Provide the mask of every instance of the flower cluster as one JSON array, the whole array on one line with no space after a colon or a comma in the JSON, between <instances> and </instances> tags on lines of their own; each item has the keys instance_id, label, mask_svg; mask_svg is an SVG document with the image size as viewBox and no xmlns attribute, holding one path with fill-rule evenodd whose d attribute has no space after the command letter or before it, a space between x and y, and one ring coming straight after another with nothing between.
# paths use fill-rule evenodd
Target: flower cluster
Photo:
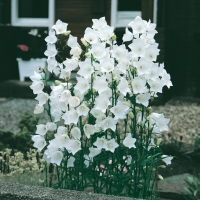
<instances>
[{"instance_id":1,"label":"flower cluster","mask_svg":"<svg viewBox=\"0 0 200 200\"><path fill-rule=\"evenodd\" d=\"M161 132L168 130L169 119L165 118L163 114L151 113L150 102L161 92L164 86L170 87L172 84L169 75L164 68L164 64L159 64L155 62L159 53L158 44L154 41L154 36L157 32L155 29L156 25L150 22L147 22L138 17L129 24L123 37L124 44L120 45L116 45L116 36L114 33L114 28L109 26L103 17L99 19L92 19L93 23L92 27L85 30L84 36L81 40L84 48L79 45L76 37L72 36L67 29L67 24L58 20L49 32L49 36L45 39L47 43L47 49L44 54L47 56L48 70L60 79L55 81L55 85L51 86L51 94L43 92L45 84L45 75L44 71L31 77L32 83L31 87L33 91L37 96L38 103L35 108L35 114L42 113L45 109L50 117L51 121L45 125L43 124L38 125L36 133L32 138L34 142L34 146L40 150L45 149L44 154L44 158L49 162L59 165L67 159L67 166L73 167L77 155L80 151L86 167L90 166L95 158L106 152L110 155L122 150L128 155L118 154L122 161L124 156L132 163L131 168L131 174L136 174L136 163L132 157L139 154L144 153L144 159L150 156L150 152L154 150L158 146L152 138L152 134L156 134L159 138ZM61 50L57 46L63 42L63 36L66 40L62 49L68 48L70 56L65 58L64 62L59 62L58 55ZM77 83L73 84L70 82L72 70L78 69ZM45 139L49 131L54 131L54 138L49 141ZM114 157L111 162L116 163L118 158ZM123 126L119 127L120 122L123 122ZM125 168L129 171L128 164Z\"/></svg>"},{"instance_id":2,"label":"flower cluster","mask_svg":"<svg viewBox=\"0 0 200 200\"><path fill-rule=\"evenodd\" d=\"M45 39L48 44L44 55L48 56L48 70L58 76L62 81L57 85L51 87L52 91L50 95L42 91L44 87L43 77L43 73L30 77L33 82L31 87L39 102L35 109L35 114L43 112L45 103L49 100L51 107L51 115L55 118L51 125L38 125L36 133L37 135L32 137L36 147L41 150L46 146L45 135L48 130L55 131L55 138L49 142L45 154L49 159L50 162L54 162L59 165L63 157L63 151L66 150L73 155L81 149L81 144L80 139L85 136L89 139L92 135L103 132L111 133L109 139L104 136L97 138L90 150L90 158L100 153L102 149L113 152L119 145L116 140L115 136L111 136L116 130L116 126L119 119L126 119L128 114L133 111L132 101L135 100L137 105L141 105L147 108L152 97L156 97L157 93L161 93L164 86L171 87L170 75L166 71L163 64L154 63L159 53L158 45L153 38L156 32L154 24L145 21L138 17L128 25L131 29L126 28L126 32L123 38L124 42L129 41L128 50L124 44L119 46L115 44L113 27L108 26L104 18L93 20L92 28L87 28L84 35L83 42L87 48L86 57L84 61L79 60L82 51L76 37L69 35L67 45L71 48L70 53L72 58L68 58L62 63L58 63L55 57L58 51L55 44L57 41L57 35L66 33L67 24L58 20L49 32L49 36ZM163 114L152 113L147 119L142 115L142 111L137 111L138 123L143 122L148 128L148 125L153 128L153 133L159 133L168 129L169 119L166 119ZM79 127L79 118L89 115L93 116L95 123L91 124L86 123L83 127L83 135ZM135 139L131 133L127 133L122 144L128 148L135 148ZM74 87L69 82L72 70L80 68L78 72L77 83ZM63 121L64 125L57 128L55 122ZM91 97L87 99L84 98L89 93Z\"/></svg>"}]
</instances>

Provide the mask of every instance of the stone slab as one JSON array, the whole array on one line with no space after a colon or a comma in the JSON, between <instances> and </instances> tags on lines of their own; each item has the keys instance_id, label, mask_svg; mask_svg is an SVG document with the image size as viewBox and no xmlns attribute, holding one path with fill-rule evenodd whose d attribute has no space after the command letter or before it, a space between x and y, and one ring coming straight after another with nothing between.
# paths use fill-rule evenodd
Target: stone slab
<instances>
[{"instance_id":1,"label":"stone slab","mask_svg":"<svg viewBox=\"0 0 200 200\"><path fill-rule=\"evenodd\" d=\"M184 187L187 187L187 183L185 181L186 177L190 175L191 174L185 174L177 175L165 178L165 179L158 181L158 192L160 193L160 197L162 198L166 198L174 200L183 200L184 198L183 196L185 193Z\"/></svg>"}]
</instances>

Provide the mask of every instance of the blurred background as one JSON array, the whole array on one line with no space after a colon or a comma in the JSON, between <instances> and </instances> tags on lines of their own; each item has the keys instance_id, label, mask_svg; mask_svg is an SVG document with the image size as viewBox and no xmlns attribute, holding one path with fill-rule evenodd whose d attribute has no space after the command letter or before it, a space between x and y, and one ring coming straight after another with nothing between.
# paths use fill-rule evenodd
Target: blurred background
<instances>
[{"instance_id":1,"label":"blurred background","mask_svg":"<svg viewBox=\"0 0 200 200\"><path fill-rule=\"evenodd\" d=\"M200 97L200 83L199 79L200 65L200 1L198 0L83 0L0 0L0 66L1 70L0 75L0 85L4 82L10 80L19 80L19 75L18 64L16 58L19 57L19 50L18 45L23 44L29 46L33 40L29 33L32 29L36 29L40 32L47 34L50 27L59 19L69 24L67 29L72 31L72 35L77 36L79 40L83 36L85 28L92 25L92 19L105 16L109 25L114 26L118 39L118 45L122 42L120 39L123 35L125 26L139 14L143 19L152 21L157 24L157 32L155 40L159 43L160 53L158 57L158 62L164 62L167 72L170 73L173 85L171 89L164 88L163 99L165 101L175 96L185 96Z\"/></svg>"}]
</instances>

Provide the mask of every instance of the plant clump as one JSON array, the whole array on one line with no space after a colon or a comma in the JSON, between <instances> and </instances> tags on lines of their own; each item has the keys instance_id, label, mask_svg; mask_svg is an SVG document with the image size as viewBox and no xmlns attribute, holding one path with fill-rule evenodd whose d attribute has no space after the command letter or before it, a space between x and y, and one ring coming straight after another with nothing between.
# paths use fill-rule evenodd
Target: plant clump
<instances>
[{"instance_id":1,"label":"plant clump","mask_svg":"<svg viewBox=\"0 0 200 200\"><path fill-rule=\"evenodd\" d=\"M83 38L81 39L82 45L78 44L77 37L72 36L70 31L66 31L68 24L58 20L49 32L49 36L45 39L47 43L47 49L44 53L47 57L48 69L57 78L49 93L44 89L47 84L46 73L44 69L30 77L33 82L30 87L37 96L38 103L33 113L37 114L45 112L49 115L49 122L37 125L36 134L32 136L34 147L44 152L44 159L49 163L56 164L58 182L55 187L79 190L86 190L92 187L93 192L144 198L153 198L157 197L156 182L158 178L162 179L162 175L156 174L161 160L168 165L173 158L163 155L159 147L161 140L161 131L168 131L169 120L163 114L153 113L151 103L162 90L163 86L171 87L172 85L169 75L164 68L164 64L157 64L156 60L159 53L158 45L154 39L156 24L145 21L138 17L128 24L123 39L124 44L117 45L113 27L109 26L103 17L99 19L93 19L92 28L86 28ZM71 73L77 69L77 80L75 84L71 83ZM151 136L157 135L156 140Z\"/></svg>"}]
</instances>

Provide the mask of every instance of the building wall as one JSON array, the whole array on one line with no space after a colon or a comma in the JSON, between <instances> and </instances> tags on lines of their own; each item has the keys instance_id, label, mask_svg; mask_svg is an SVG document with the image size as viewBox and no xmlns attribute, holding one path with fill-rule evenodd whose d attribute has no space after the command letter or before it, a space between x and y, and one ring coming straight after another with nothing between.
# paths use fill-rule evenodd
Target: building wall
<instances>
[{"instance_id":1,"label":"building wall","mask_svg":"<svg viewBox=\"0 0 200 200\"><path fill-rule=\"evenodd\" d=\"M111 0L56 0L56 12L55 17L56 15L56 20L59 19L69 24L67 29L72 31L71 35L76 36L80 39L84 34L84 32L86 28L91 26L92 22L92 19L97 19L101 17L105 16L107 22L110 24L110 16L111 4Z\"/></svg>"},{"instance_id":2,"label":"building wall","mask_svg":"<svg viewBox=\"0 0 200 200\"><path fill-rule=\"evenodd\" d=\"M200 0L166 0L166 15L165 34L166 38L165 45L165 58L166 66L172 77L173 85L173 95L180 96L187 96L200 97L200 83L199 79L200 69L200 15Z\"/></svg>"}]
</instances>

